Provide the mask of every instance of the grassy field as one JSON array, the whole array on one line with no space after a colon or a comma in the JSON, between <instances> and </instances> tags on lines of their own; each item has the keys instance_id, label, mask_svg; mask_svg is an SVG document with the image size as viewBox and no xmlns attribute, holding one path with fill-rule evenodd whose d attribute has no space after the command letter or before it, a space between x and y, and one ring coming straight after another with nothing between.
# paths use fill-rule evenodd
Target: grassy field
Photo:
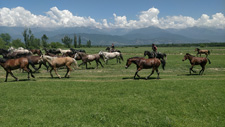
<instances>
[{"instance_id":1,"label":"grassy field","mask_svg":"<svg viewBox=\"0 0 225 127\"><path fill-rule=\"evenodd\" d=\"M50 75L43 66L39 73L35 73L36 79L27 80L27 73L21 73L18 69L13 72L21 81L16 82L9 74L8 82L4 83L5 77L5 71L0 66L0 127L48 126L95 127L131 127L135 126L140 127L202 127L220 127L225 126L225 61L225 47L207 47L211 52L210 59L213 64L207 64L205 72L202 76L196 75L189 75L190 64L188 60L183 62L182 60L185 53L195 54L194 47L179 47L173 48L159 47L158 50L168 54L166 69L164 72L160 66L160 80L156 79L157 75L155 72L149 80L142 79L150 74L152 70L143 70L138 73L142 78L138 80L133 79L136 66L132 65L127 69L125 69L126 59L135 56L143 56L144 50L150 50L151 47L122 47L117 49L122 51L125 60L120 64L116 64L116 60L110 60L108 65L103 64L104 68L93 69L96 65L95 61L88 65L90 69L85 70L85 66L81 66L80 69L72 71L70 78L66 78L58 79L53 72L54 78L50 78ZM105 48L86 48L87 53L97 53ZM65 69L60 69L58 74L65 76ZM194 69L200 72L200 66L195 66Z\"/></svg>"}]
</instances>

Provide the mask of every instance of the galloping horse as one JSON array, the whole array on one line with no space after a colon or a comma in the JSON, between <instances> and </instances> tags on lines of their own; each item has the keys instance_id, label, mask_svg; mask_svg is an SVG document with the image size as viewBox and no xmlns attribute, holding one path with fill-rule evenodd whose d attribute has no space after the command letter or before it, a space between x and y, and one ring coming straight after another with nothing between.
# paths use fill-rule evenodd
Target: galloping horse
<instances>
[{"instance_id":1,"label":"galloping horse","mask_svg":"<svg viewBox=\"0 0 225 127\"><path fill-rule=\"evenodd\" d=\"M135 73L134 78L134 80L137 75L139 79L141 77L138 74L139 71L143 69L148 69L152 68L152 70L151 74L146 77L147 80L153 73L154 73L155 69L158 75L157 79L158 78L159 80L159 74L158 67L159 67L161 63L159 59L155 58L146 59L142 57L134 57L127 59L127 62L125 68L127 69L132 63L136 64L137 69Z\"/></svg>"},{"instance_id":2,"label":"galloping horse","mask_svg":"<svg viewBox=\"0 0 225 127\"><path fill-rule=\"evenodd\" d=\"M93 54L89 55L85 53L81 52L79 52L75 54L74 58L78 60L80 60L81 58L82 62L79 66L85 64L86 66L86 70L87 68L87 62L89 62L90 64L90 62L95 60L97 65L97 69L98 68L98 64L99 62L101 66L104 67L101 62L100 59L101 57L103 59L101 55L97 54Z\"/></svg>"},{"instance_id":3,"label":"galloping horse","mask_svg":"<svg viewBox=\"0 0 225 127\"><path fill-rule=\"evenodd\" d=\"M12 70L18 69L20 68L26 71L27 71L28 75L28 79L30 78L29 73L31 73L31 75L34 79L35 78L33 74L32 75L32 71L33 70L29 69L29 60L27 58L21 57L22 58L13 59L9 59L7 60L0 58L0 64L4 69L6 72L6 77L5 82L7 82L8 74L9 74L14 78L15 78L16 81L18 81L18 78L17 78L13 75Z\"/></svg>"},{"instance_id":4,"label":"galloping horse","mask_svg":"<svg viewBox=\"0 0 225 127\"><path fill-rule=\"evenodd\" d=\"M197 57L193 56L188 53L186 53L186 54L182 60L182 61L186 61L184 60L189 59L191 65L190 72L191 75L191 71L195 73L197 72L193 70L193 67L196 65L200 65L202 68L200 72L199 71L199 75L203 74L204 70L205 70L205 66L207 63L208 60L210 65L211 64L210 60L206 57L206 58L201 57Z\"/></svg>"},{"instance_id":5,"label":"galloping horse","mask_svg":"<svg viewBox=\"0 0 225 127\"><path fill-rule=\"evenodd\" d=\"M199 53L201 57L201 54L205 54L207 58L207 56L211 53L210 52L209 50L201 50L198 48L196 48L195 51L197 51L197 57Z\"/></svg>"},{"instance_id":6,"label":"galloping horse","mask_svg":"<svg viewBox=\"0 0 225 127\"><path fill-rule=\"evenodd\" d=\"M41 61L47 61L51 67L50 74L53 79L52 70L54 69L55 72L58 77L61 78L61 77L57 72L57 68L62 66L66 66L67 70L67 72L65 76L65 78L70 76L70 71L72 71L71 65L74 63L77 68L77 61L74 59L70 57L54 57L43 55L39 58L41 58Z\"/></svg>"},{"instance_id":7,"label":"galloping horse","mask_svg":"<svg viewBox=\"0 0 225 127\"><path fill-rule=\"evenodd\" d=\"M42 53L40 49L30 49L30 51L34 54L36 54L40 56L42 55Z\"/></svg>"},{"instance_id":8,"label":"galloping horse","mask_svg":"<svg viewBox=\"0 0 225 127\"><path fill-rule=\"evenodd\" d=\"M121 58L123 61L123 57L121 53L119 52L104 52L100 51L99 54L100 55L104 56L104 60L106 63L107 64L109 59L113 59L116 58L117 59L117 63L118 63L118 59L119 59L119 63L121 63L120 60Z\"/></svg>"},{"instance_id":9,"label":"galloping horse","mask_svg":"<svg viewBox=\"0 0 225 127\"><path fill-rule=\"evenodd\" d=\"M116 49L110 49L110 47L107 47L105 50L109 52L117 52L121 53L121 51Z\"/></svg>"},{"instance_id":10,"label":"galloping horse","mask_svg":"<svg viewBox=\"0 0 225 127\"><path fill-rule=\"evenodd\" d=\"M29 62L33 63L31 65L35 70L35 72L39 70L41 68L42 64L47 68L47 72L48 71L48 67L46 63L46 61L42 61L40 60L40 56L33 56L29 55L31 56L26 56L27 59L28 57ZM37 68L33 65L37 65L35 64L39 64L39 67Z\"/></svg>"}]
</instances>

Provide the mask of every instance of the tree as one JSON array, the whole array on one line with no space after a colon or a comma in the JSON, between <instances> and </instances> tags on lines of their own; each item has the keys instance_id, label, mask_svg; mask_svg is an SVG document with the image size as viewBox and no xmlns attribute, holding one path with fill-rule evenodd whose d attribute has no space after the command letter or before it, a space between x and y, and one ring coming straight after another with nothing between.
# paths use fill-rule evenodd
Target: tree
<instances>
[{"instance_id":1,"label":"tree","mask_svg":"<svg viewBox=\"0 0 225 127\"><path fill-rule=\"evenodd\" d=\"M64 47L70 48L70 47L72 43L72 39L67 36L64 36L64 38L62 38L62 43L66 46Z\"/></svg>"},{"instance_id":2,"label":"tree","mask_svg":"<svg viewBox=\"0 0 225 127\"><path fill-rule=\"evenodd\" d=\"M81 37L79 35L79 37L78 44L79 42L78 46L80 49L81 45Z\"/></svg>"},{"instance_id":3,"label":"tree","mask_svg":"<svg viewBox=\"0 0 225 127\"><path fill-rule=\"evenodd\" d=\"M42 38L41 36L42 44L43 48L47 48L48 46L48 42L47 44L48 36L47 38L46 34L43 34Z\"/></svg>"},{"instance_id":4,"label":"tree","mask_svg":"<svg viewBox=\"0 0 225 127\"><path fill-rule=\"evenodd\" d=\"M49 44L51 48L59 48L64 46L59 42L52 42Z\"/></svg>"},{"instance_id":5,"label":"tree","mask_svg":"<svg viewBox=\"0 0 225 127\"><path fill-rule=\"evenodd\" d=\"M16 48L21 47L25 48L25 44L20 40L22 39L15 39L17 40L12 40L12 46Z\"/></svg>"},{"instance_id":6,"label":"tree","mask_svg":"<svg viewBox=\"0 0 225 127\"><path fill-rule=\"evenodd\" d=\"M28 48L29 46L29 35L27 33L28 29L26 28L23 33L24 40L25 44L25 47Z\"/></svg>"},{"instance_id":7,"label":"tree","mask_svg":"<svg viewBox=\"0 0 225 127\"><path fill-rule=\"evenodd\" d=\"M91 42L92 41L88 40L86 46L90 48L91 46Z\"/></svg>"},{"instance_id":8,"label":"tree","mask_svg":"<svg viewBox=\"0 0 225 127\"><path fill-rule=\"evenodd\" d=\"M0 47L2 48L6 48L6 43L1 37L0 39Z\"/></svg>"},{"instance_id":9,"label":"tree","mask_svg":"<svg viewBox=\"0 0 225 127\"><path fill-rule=\"evenodd\" d=\"M9 45L10 44L11 36L7 33L2 33L0 36L2 39L2 40L6 42L6 45Z\"/></svg>"},{"instance_id":10,"label":"tree","mask_svg":"<svg viewBox=\"0 0 225 127\"><path fill-rule=\"evenodd\" d=\"M77 48L77 37L74 33L74 48Z\"/></svg>"}]
</instances>

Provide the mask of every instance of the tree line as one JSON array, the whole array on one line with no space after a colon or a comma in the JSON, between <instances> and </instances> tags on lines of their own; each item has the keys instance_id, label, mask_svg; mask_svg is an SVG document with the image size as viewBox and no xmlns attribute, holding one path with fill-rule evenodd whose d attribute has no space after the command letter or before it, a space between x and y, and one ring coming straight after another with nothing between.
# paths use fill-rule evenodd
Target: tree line
<instances>
[{"instance_id":1,"label":"tree line","mask_svg":"<svg viewBox=\"0 0 225 127\"><path fill-rule=\"evenodd\" d=\"M48 43L48 39L49 39L47 35L45 33L41 38L41 39L35 37L30 28L27 28L22 32L23 40L19 39L12 40L11 36L7 33L1 33L0 36L0 47L6 49L12 46L16 48L21 47L28 49L33 49L50 48L76 48L87 47L91 47L91 41L89 40L83 45L81 41L81 36L78 37L78 39L77 40L77 35L75 33L73 39L66 35L61 40L62 43L58 42L52 42Z\"/></svg>"}]
</instances>

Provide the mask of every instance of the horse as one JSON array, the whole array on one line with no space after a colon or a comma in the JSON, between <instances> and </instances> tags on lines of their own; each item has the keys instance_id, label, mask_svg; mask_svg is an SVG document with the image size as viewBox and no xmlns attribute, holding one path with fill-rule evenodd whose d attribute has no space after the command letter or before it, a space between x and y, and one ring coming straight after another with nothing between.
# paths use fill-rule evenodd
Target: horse
<instances>
[{"instance_id":1,"label":"horse","mask_svg":"<svg viewBox=\"0 0 225 127\"><path fill-rule=\"evenodd\" d=\"M101 55L97 54L91 54L91 55L81 52L79 52L75 54L74 58L77 60L81 59L82 61L82 62L79 66L83 65L84 63L86 66L86 70L87 68L87 62L89 62L90 64L90 62L95 60L96 62L97 67L98 69L98 64L99 62L101 66L104 67L101 62L100 59L100 58L104 59L103 58Z\"/></svg>"},{"instance_id":2,"label":"horse","mask_svg":"<svg viewBox=\"0 0 225 127\"><path fill-rule=\"evenodd\" d=\"M6 77L5 82L7 82L8 74L9 74L14 78L15 78L16 81L18 81L18 78L13 75L12 70L18 69L20 68L26 71L27 71L28 75L28 79L30 79L29 73L30 74L31 72L31 76L34 78L36 77L32 74L32 70L30 68L29 70L29 65L30 63L28 59L24 57L20 57L22 58L12 59L5 60L7 59L0 58L0 64L4 69L6 72Z\"/></svg>"},{"instance_id":3,"label":"horse","mask_svg":"<svg viewBox=\"0 0 225 127\"><path fill-rule=\"evenodd\" d=\"M210 65L211 64L210 60L206 57L206 58L201 57L197 57L193 56L188 53L186 53L186 54L182 60L182 61L186 61L184 60L189 59L191 65L190 72L191 75L191 71L195 73L197 72L193 70L193 67L196 65L200 65L202 68L200 72L199 71L199 75L202 75L205 69L205 66L207 63L208 60Z\"/></svg>"},{"instance_id":4,"label":"horse","mask_svg":"<svg viewBox=\"0 0 225 127\"><path fill-rule=\"evenodd\" d=\"M77 66L77 61L74 59L70 57L53 57L45 55L41 55L40 57L41 59L39 60L43 61L47 61L51 67L50 72L51 77L53 78L52 72L53 68L55 72L58 77L61 78L61 77L57 72L57 68L59 67L66 66L67 70L66 75L65 73L65 78L68 77L68 79L70 75L70 71L72 71L71 65L74 64L75 64L76 68Z\"/></svg>"},{"instance_id":5,"label":"horse","mask_svg":"<svg viewBox=\"0 0 225 127\"><path fill-rule=\"evenodd\" d=\"M59 50L53 49L49 49L49 50L45 48L44 49L47 55L47 53L49 53L56 54L54 55L61 53Z\"/></svg>"},{"instance_id":6,"label":"horse","mask_svg":"<svg viewBox=\"0 0 225 127\"><path fill-rule=\"evenodd\" d=\"M104 60L106 63L107 64L109 59L113 59L116 58L117 59L117 63L118 63L118 59L119 59L119 63L121 63L120 60L121 58L123 61L123 57L121 53L119 52L109 52L111 53L107 52L104 52L100 51L99 54L100 55L104 56Z\"/></svg>"},{"instance_id":7,"label":"horse","mask_svg":"<svg viewBox=\"0 0 225 127\"><path fill-rule=\"evenodd\" d=\"M86 53L86 51L82 49L76 49L70 48L70 49L74 54L78 52L81 52Z\"/></svg>"},{"instance_id":8,"label":"horse","mask_svg":"<svg viewBox=\"0 0 225 127\"><path fill-rule=\"evenodd\" d=\"M132 57L128 59L127 58L127 62L125 68L127 69L132 63L136 64L137 69L133 78L135 79L137 75L139 79L141 77L138 74L139 71L143 69L148 69L152 68L152 70L151 74L146 77L147 80L153 73L154 73L155 69L158 75L157 77L159 80L159 74L158 67L159 67L161 63L159 59L157 58L152 58L148 59L141 57Z\"/></svg>"},{"instance_id":9,"label":"horse","mask_svg":"<svg viewBox=\"0 0 225 127\"><path fill-rule=\"evenodd\" d=\"M68 52L73 52L70 50L63 50L59 48L58 49L61 53L63 55L67 53Z\"/></svg>"},{"instance_id":10,"label":"horse","mask_svg":"<svg viewBox=\"0 0 225 127\"><path fill-rule=\"evenodd\" d=\"M46 63L46 61L42 61L40 60L40 56L33 56L29 55L31 56L26 56L26 59L27 57L30 62L31 64L32 62L31 66L36 70L34 72L38 71L40 69L42 65L43 64L47 69L48 72L48 68L49 68ZM37 65L35 64L39 64L39 67L37 68L33 65Z\"/></svg>"},{"instance_id":11,"label":"horse","mask_svg":"<svg viewBox=\"0 0 225 127\"><path fill-rule=\"evenodd\" d=\"M117 52L121 53L121 51L116 49L112 49L109 47L108 46L105 50L109 52Z\"/></svg>"},{"instance_id":12,"label":"horse","mask_svg":"<svg viewBox=\"0 0 225 127\"><path fill-rule=\"evenodd\" d=\"M210 51L208 50L201 50L198 48L196 48L195 51L197 51L197 57L199 53L201 57L201 54L205 54L207 58L208 55L210 55Z\"/></svg>"},{"instance_id":13,"label":"horse","mask_svg":"<svg viewBox=\"0 0 225 127\"><path fill-rule=\"evenodd\" d=\"M36 54L40 56L42 55L42 53L40 49L31 49L29 50L33 53L31 54Z\"/></svg>"}]
</instances>

